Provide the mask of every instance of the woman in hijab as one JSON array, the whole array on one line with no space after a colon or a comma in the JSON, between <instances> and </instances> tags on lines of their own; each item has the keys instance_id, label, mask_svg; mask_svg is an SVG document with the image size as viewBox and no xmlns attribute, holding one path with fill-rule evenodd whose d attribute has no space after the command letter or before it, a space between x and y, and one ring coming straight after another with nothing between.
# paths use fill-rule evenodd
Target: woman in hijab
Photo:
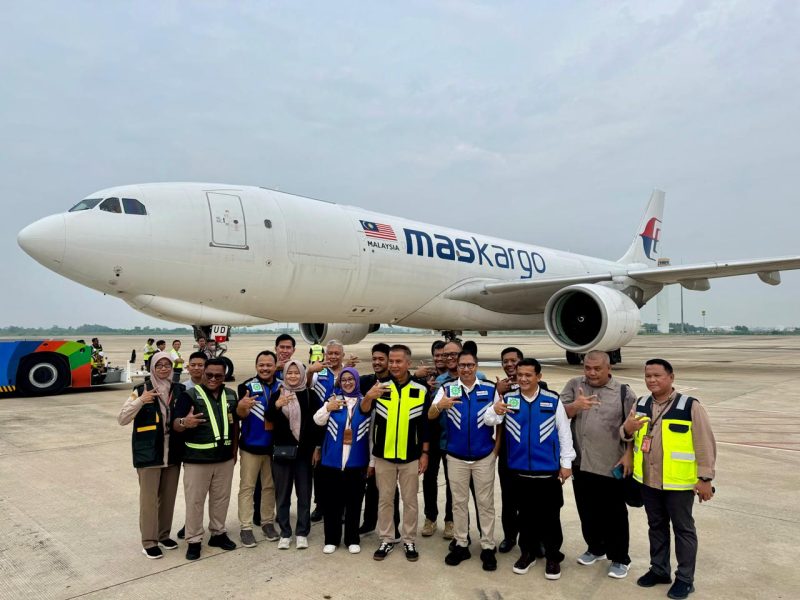
<instances>
[{"instance_id":1,"label":"woman in hijab","mask_svg":"<svg viewBox=\"0 0 800 600\"><path fill-rule=\"evenodd\" d=\"M314 420L317 424L326 427L321 452L321 465L319 469L320 491L323 497L325 540L323 550L325 554L332 554L340 544L342 536L342 516L345 520L344 542L351 554L360 553L359 525L361 506L365 489L364 482L369 460L370 441L369 436L371 413L362 413L360 405L361 399L359 374L353 367L346 367L340 372L337 388L338 394L332 395L314 415Z\"/></svg>"},{"instance_id":2,"label":"woman in hijab","mask_svg":"<svg viewBox=\"0 0 800 600\"><path fill-rule=\"evenodd\" d=\"M177 397L184 389L183 385L171 383L173 363L168 353L158 351L151 359L150 379L135 388L124 404L118 416L118 423L123 426L133 422L132 439L133 464L137 471L140 489L139 502L139 522L144 555L150 559L160 559L163 555L160 546L170 550L178 547L177 543L169 538L180 471L180 440L178 435L170 433L171 415Z\"/></svg>"},{"instance_id":3,"label":"woman in hijab","mask_svg":"<svg viewBox=\"0 0 800 600\"><path fill-rule=\"evenodd\" d=\"M277 523L280 529L279 549L289 549L292 532L290 521L291 497L293 486L297 497L296 548L303 549L308 547L307 537L310 531L310 509L312 489L312 463L315 449L321 442L321 429L314 423L313 416L323 403L315 391L306 387L306 367L298 360L289 360L284 367L284 377L282 385L270 398L267 411L267 420L273 424L273 441L274 447L272 468L275 487L277 510Z\"/></svg>"}]
</instances>

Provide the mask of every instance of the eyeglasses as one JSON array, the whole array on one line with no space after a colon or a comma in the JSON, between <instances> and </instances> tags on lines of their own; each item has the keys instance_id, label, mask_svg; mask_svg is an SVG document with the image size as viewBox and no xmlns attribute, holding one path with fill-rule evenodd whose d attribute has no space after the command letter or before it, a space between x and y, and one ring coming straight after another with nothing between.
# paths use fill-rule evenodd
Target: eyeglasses
<instances>
[{"instance_id":1,"label":"eyeglasses","mask_svg":"<svg viewBox=\"0 0 800 600\"><path fill-rule=\"evenodd\" d=\"M460 369L468 369L470 370L476 368L477 364L475 363L469 363L467 364L459 364L456 366Z\"/></svg>"},{"instance_id":2,"label":"eyeglasses","mask_svg":"<svg viewBox=\"0 0 800 600\"><path fill-rule=\"evenodd\" d=\"M340 379L340 383L355 383L355 379L351 377L352 378L344 378Z\"/></svg>"},{"instance_id":3,"label":"eyeglasses","mask_svg":"<svg viewBox=\"0 0 800 600\"><path fill-rule=\"evenodd\" d=\"M156 364L155 367L157 369L171 369L172 367L172 365L168 363L166 364Z\"/></svg>"},{"instance_id":4,"label":"eyeglasses","mask_svg":"<svg viewBox=\"0 0 800 600\"><path fill-rule=\"evenodd\" d=\"M458 356L458 352L453 352L451 353L443 353L441 356L444 358L453 358Z\"/></svg>"},{"instance_id":5,"label":"eyeglasses","mask_svg":"<svg viewBox=\"0 0 800 600\"><path fill-rule=\"evenodd\" d=\"M206 373L205 375L206 379L210 381L213 380L223 380L224 378L224 372L223 374L211 373Z\"/></svg>"}]
</instances>

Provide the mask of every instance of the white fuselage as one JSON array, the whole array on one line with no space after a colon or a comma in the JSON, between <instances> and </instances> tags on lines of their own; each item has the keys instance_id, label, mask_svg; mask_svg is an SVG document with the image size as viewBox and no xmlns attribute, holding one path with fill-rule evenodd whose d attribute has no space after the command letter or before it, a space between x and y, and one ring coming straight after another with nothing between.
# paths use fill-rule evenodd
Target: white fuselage
<instances>
[{"instance_id":1,"label":"white fuselage","mask_svg":"<svg viewBox=\"0 0 800 600\"><path fill-rule=\"evenodd\" d=\"M122 299L143 312L183 323L223 322L246 325L273 321L373 323L389 323L421 328L486 330L542 328L542 310L547 299L531 296L530 310L496 311L445 297L448 291L469 281L530 279L601 272L625 272L619 263L422 223L344 205L338 205L257 187L173 183L126 186L99 191L90 198L136 198L146 207L147 215L111 213L96 208L46 217L20 233L20 244L42 264L77 282ZM397 241L369 237L362 222L391 226ZM32 252L33 240L52 238Z\"/></svg>"}]
</instances>

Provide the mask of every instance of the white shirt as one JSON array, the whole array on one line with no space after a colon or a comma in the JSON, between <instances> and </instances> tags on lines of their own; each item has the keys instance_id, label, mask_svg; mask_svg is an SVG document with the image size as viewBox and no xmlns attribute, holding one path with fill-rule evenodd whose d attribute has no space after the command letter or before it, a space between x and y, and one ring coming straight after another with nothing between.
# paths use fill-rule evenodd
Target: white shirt
<instances>
[{"instance_id":1,"label":"white shirt","mask_svg":"<svg viewBox=\"0 0 800 600\"><path fill-rule=\"evenodd\" d=\"M352 397L346 397L338 395L330 397L328 401L335 399L344 399L346 402L346 409L348 412L348 423L352 422L354 411L359 403L358 398ZM325 426L330 417L330 412L326 409L327 402L314 414L313 419L316 424L320 426ZM344 471L351 450L352 444L343 444L342 459L342 468ZM355 431L353 433L353 440L355 440Z\"/></svg>"},{"instance_id":2,"label":"white shirt","mask_svg":"<svg viewBox=\"0 0 800 600\"><path fill-rule=\"evenodd\" d=\"M563 404L559 401L557 402L555 423L559 440L560 450L560 465L562 468L571 469L572 463L576 456L573 444L569 420L564 409ZM484 414L484 423L488 426L494 426L503 422L504 416L498 414L493 410L487 410ZM532 403L538 398L539 390L538 385L533 396L529 397L520 391L520 395L527 403Z\"/></svg>"}]
</instances>

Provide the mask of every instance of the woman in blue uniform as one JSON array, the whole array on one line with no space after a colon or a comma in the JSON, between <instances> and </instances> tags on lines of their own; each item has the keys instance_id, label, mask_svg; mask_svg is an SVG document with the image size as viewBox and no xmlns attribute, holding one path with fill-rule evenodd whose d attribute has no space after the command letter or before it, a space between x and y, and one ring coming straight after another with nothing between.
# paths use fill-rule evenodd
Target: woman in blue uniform
<instances>
[{"instance_id":1,"label":"woman in blue uniform","mask_svg":"<svg viewBox=\"0 0 800 600\"><path fill-rule=\"evenodd\" d=\"M353 367L345 367L340 373L336 392L314 415L315 424L325 427L319 468L321 491L323 496L325 545L322 552L329 554L334 552L342 540L342 515L345 520L344 541L350 553L360 553L359 523L361 506L364 493L364 480L369 461L369 435L371 414L362 412L360 406L361 399L359 374Z\"/></svg>"}]
</instances>

